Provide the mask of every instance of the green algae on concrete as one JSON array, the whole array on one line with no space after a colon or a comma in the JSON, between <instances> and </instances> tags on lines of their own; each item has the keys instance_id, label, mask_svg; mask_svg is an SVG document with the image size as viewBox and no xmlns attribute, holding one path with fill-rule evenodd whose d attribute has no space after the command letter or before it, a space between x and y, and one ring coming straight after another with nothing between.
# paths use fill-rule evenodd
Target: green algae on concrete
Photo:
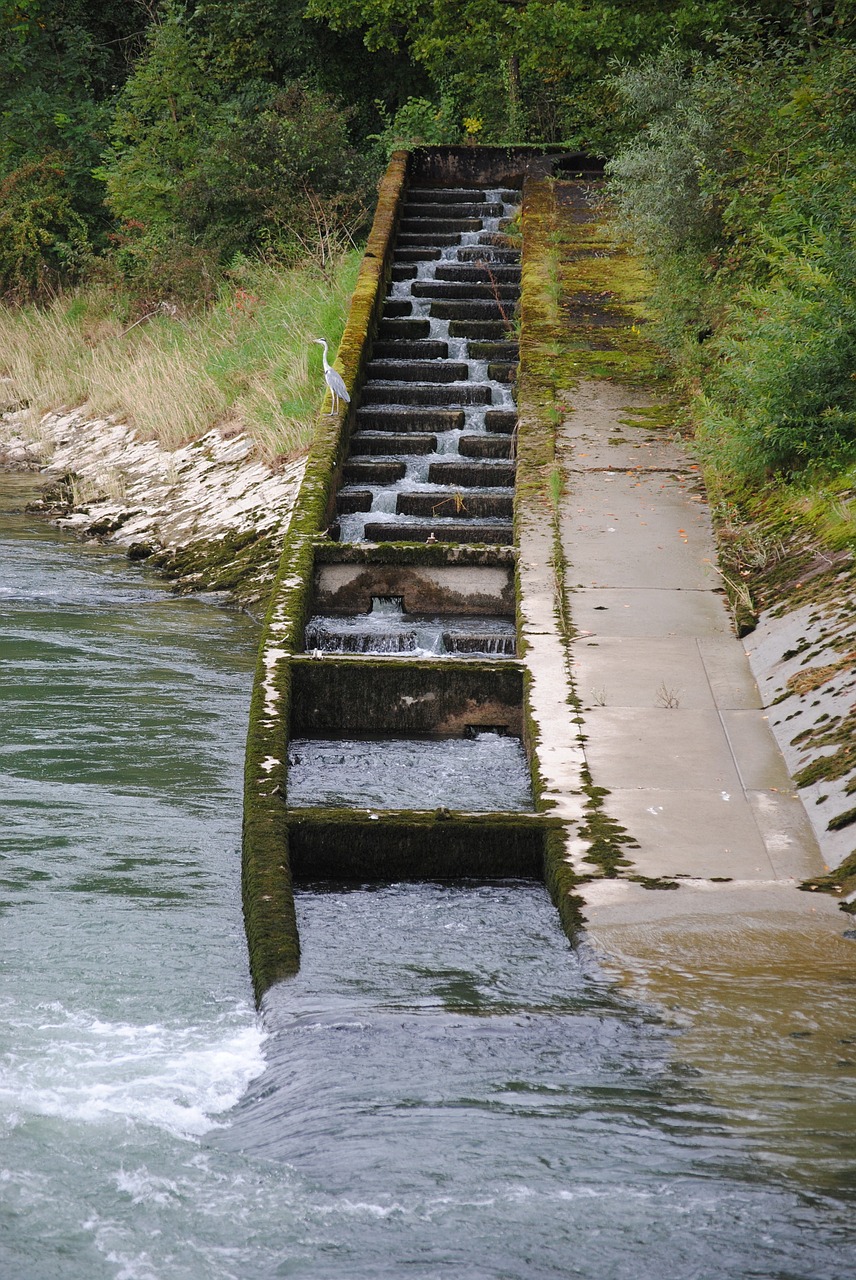
<instances>
[{"instance_id":1,"label":"green algae on concrete","mask_svg":"<svg viewBox=\"0 0 856 1280\"><path fill-rule=\"evenodd\" d=\"M321 659L294 657L289 664L292 684L289 726L289 736L312 737L336 732L346 736L362 731L370 734L462 736L472 729L492 727L518 737L521 731L522 672L516 662L450 662L446 659L424 659L404 662L387 658L330 655Z\"/></svg>"},{"instance_id":2,"label":"green algae on concrete","mask_svg":"<svg viewBox=\"0 0 856 1280\"><path fill-rule=\"evenodd\" d=\"M549 555L553 601L553 623L563 651L567 723L579 745L580 757L574 784L579 800L577 822L547 842L546 881L569 937L574 937L581 923L579 887L595 876L614 876L631 873L633 865L626 852L636 846L632 836L605 811L605 789L593 786L586 762L580 715L581 705L568 655L575 634L570 605L567 565L559 529L559 507L564 483L558 451L558 431L562 420L564 395L582 375L591 376L591 366L573 344L568 346L562 309L562 250L568 235L556 198L558 183L528 179L524 187L523 220L523 250L520 348L518 470L515 502L518 539L528 523L542 525L542 554ZM554 804L546 799L539 756L543 748L541 730L532 706L530 673L526 682L526 721L536 787L536 806ZM604 266L601 241L597 241L596 269ZM525 637L521 637L520 654L526 656ZM582 234L592 240L594 235L587 226ZM637 344L635 334L630 344L634 356ZM641 361L633 367L637 376ZM573 234L581 231L574 223Z\"/></svg>"},{"instance_id":3,"label":"green algae on concrete","mask_svg":"<svg viewBox=\"0 0 856 1280\"><path fill-rule=\"evenodd\" d=\"M544 844L554 824L537 814L470 813L439 809L434 811L326 809L292 809L289 814L289 843L295 882L338 881L348 882L442 880L544 879Z\"/></svg>"}]
</instances>

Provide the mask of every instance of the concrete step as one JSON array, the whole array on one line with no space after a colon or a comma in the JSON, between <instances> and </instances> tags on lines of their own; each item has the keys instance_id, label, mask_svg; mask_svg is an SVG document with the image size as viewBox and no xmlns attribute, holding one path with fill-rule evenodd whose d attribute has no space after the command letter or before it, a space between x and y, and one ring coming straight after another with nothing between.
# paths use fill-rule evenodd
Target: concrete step
<instances>
[{"instance_id":1,"label":"concrete step","mask_svg":"<svg viewBox=\"0 0 856 1280\"><path fill-rule=\"evenodd\" d=\"M489 458L511 458L514 454L514 441L511 436L494 433L462 435L459 441L459 454L463 457L469 457L482 459Z\"/></svg>"},{"instance_id":2,"label":"concrete step","mask_svg":"<svg viewBox=\"0 0 856 1280\"><path fill-rule=\"evenodd\" d=\"M498 635L494 632L486 632L480 635L472 632L463 633L443 632L443 644L448 653L487 653L510 657L516 656L516 637L512 634L504 634Z\"/></svg>"},{"instance_id":3,"label":"concrete step","mask_svg":"<svg viewBox=\"0 0 856 1280\"><path fill-rule=\"evenodd\" d=\"M483 261L500 264L517 265L521 262L519 249L507 247L494 247L486 245L478 246L465 246L458 249L456 257L458 262L465 263L475 263Z\"/></svg>"},{"instance_id":4,"label":"concrete step","mask_svg":"<svg viewBox=\"0 0 856 1280\"><path fill-rule=\"evenodd\" d=\"M513 543L513 526L509 523L489 523L475 520L470 522L416 524L392 521L384 522L365 522L364 538L371 542L426 542L430 540L442 542L484 543L491 545L508 545Z\"/></svg>"},{"instance_id":5,"label":"concrete step","mask_svg":"<svg viewBox=\"0 0 856 1280\"><path fill-rule=\"evenodd\" d=\"M412 297L436 299L448 299L473 300L477 299L492 300L500 299L514 301L519 297L520 291L519 285L513 283L489 282L451 281L447 280L431 281L415 280L411 288Z\"/></svg>"},{"instance_id":6,"label":"concrete step","mask_svg":"<svg viewBox=\"0 0 856 1280\"><path fill-rule=\"evenodd\" d=\"M412 314L413 305L410 300L404 300L387 298L384 303L383 312L383 319L394 319L408 317Z\"/></svg>"},{"instance_id":7,"label":"concrete step","mask_svg":"<svg viewBox=\"0 0 856 1280\"><path fill-rule=\"evenodd\" d=\"M488 364L488 377L493 381L505 384L516 382L518 366L517 362L495 361Z\"/></svg>"},{"instance_id":8,"label":"concrete step","mask_svg":"<svg viewBox=\"0 0 856 1280\"><path fill-rule=\"evenodd\" d=\"M391 461L349 461L345 463L343 470L343 479L346 484L352 483L356 485L365 484L372 484L383 485L392 484L405 477L406 467L405 462Z\"/></svg>"},{"instance_id":9,"label":"concrete step","mask_svg":"<svg viewBox=\"0 0 856 1280\"><path fill-rule=\"evenodd\" d=\"M362 407L357 410L356 419L358 429L372 431L389 431L398 433L417 432L426 432L435 433L463 429L465 421L465 415L462 409L455 410L405 407L375 408Z\"/></svg>"},{"instance_id":10,"label":"concrete step","mask_svg":"<svg viewBox=\"0 0 856 1280\"><path fill-rule=\"evenodd\" d=\"M460 244L460 233L445 231L438 231L430 233L421 233L402 229L399 233L396 243L398 248L419 247L451 247Z\"/></svg>"},{"instance_id":11,"label":"concrete step","mask_svg":"<svg viewBox=\"0 0 856 1280\"><path fill-rule=\"evenodd\" d=\"M336 510L339 515L370 511L373 499L373 494L371 490L352 489L344 487L339 490L336 501Z\"/></svg>"},{"instance_id":12,"label":"concrete step","mask_svg":"<svg viewBox=\"0 0 856 1280\"><path fill-rule=\"evenodd\" d=\"M417 263L421 261L439 260L442 256L442 250L434 247L423 246L412 248L395 248L393 259L393 264L400 263Z\"/></svg>"},{"instance_id":13,"label":"concrete step","mask_svg":"<svg viewBox=\"0 0 856 1280\"><path fill-rule=\"evenodd\" d=\"M465 232L482 232L482 220L477 218L409 218L405 216L400 223L400 233L407 235L417 234L432 237L438 233L442 234L453 233L457 236Z\"/></svg>"},{"instance_id":14,"label":"concrete step","mask_svg":"<svg viewBox=\"0 0 856 1280\"><path fill-rule=\"evenodd\" d=\"M453 385L412 383L406 382L391 383L369 382L363 387L362 400L363 405L388 404L392 405L461 406L493 403L491 386L480 384L461 384Z\"/></svg>"},{"instance_id":15,"label":"concrete step","mask_svg":"<svg viewBox=\"0 0 856 1280\"><path fill-rule=\"evenodd\" d=\"M482 232L479 236L479 244L504 249L514 249L520 247L514 243L512 238L499 231L497 232Z\"/></svg>"},{"instance_id":16,"label":"concrete step","mask_svg":"<svg viewBox=\"0 0 856 1280\"><path fill-rule=\"evenodd\" d=\"M444 203L439 207L436 202L408 201L403 205L403 219L432 220L441 219L476 219L481 220L487 217L500 218L504 211L501 203L485 201L479 202L462 201L457 203Z\"/></svg>"},{"instance_id":17,"label":"concrete step","mask_svg":"<svg viewBox=\"0 0 856 1280\"><path fill-rule=\"evenodd\" d=\"M515 341L492 342L484 341L471 341L468 346L468 354L471 359L493 361L505 361L515 363L519 360L519 344Z\"/></svg>"},{"instance_id":18,"label":"concrete step","mask_svg":"<svg viewBox=\"0 0 856 1280\"><path fill-rule=\"evenodd\" d=\"M482 283L489 284L493 281L504 284L515 284L519 288L521 276L521 267L516 264L492 264L488 267L480 265L476 262L466 263L440 263L435 270L435 280L440 281Z\"/></svg>"},{"instance_id":19,"label":"concrete step","mask_svg":"<svg viewBox=\"0 0 856 1280\"><path fill-rule=\"evenodd\" d=\"M454 204L464 201L468 203L487 203L487 194L483 188L425 188L413 187L408 189L406 199L418 203L445 204Z\"/></svg>"},{"instance_id":20,"label":"concrete step","mask_svg":"<svg viewBox=\"0 0 856 1280\"><path fill-rule=\"evenodd\" d=\"M449 336L455 338L465 338L469 340L489 340L506 338L511 327L510 323L500 319L456 319L451 321L449 325Z\"/></svg>"},{"instance_id":21,"label":"concrete step","mask_svg":"<svg viewBox=\"0 0 856 1280\"><path fill-rule=\"evenodd\" d=\"M390 341L376 341L372 348L372 356L374 360L384 361L393 360L409 360L414 361L439 360L448 359L448 345L445 341L435 340L421 340L411 341L394 340ZM495 344L499 353L500 344Z\"/></svg>"},{"instance_id":22,"label":"concrete step","mask_svg":"<svg viewBox=\"0 0 856 1280\"><path fill-rule=\"evenodd\" d=\"M408 189L406 198L412 201L438 203L476 202L492 200L497 197L508 204L518 204L521 199L521 190L507 188L497 189L487 189L483 187L425 187L412 187Z\"/></svg>"},{"instance_id":23,"label":"concrete step","mask_svg":"<svg viewBox=\"0 0 856 1280\"><path fill-rule=\"evenodd\" d=\"M367 366L367 378L371 380L442 383L463 382L468 378L469 370L466 364L445 360L420 361L416 360L395 361L372 359Z\"/></svg>"},{"instance_id":24,"label":"concrete step","mask_svg":"<svg viewBox=\"0 0 856 1280\"><path fill-rule=\"evenodd\" d=\"M475 491L465 493L446 494L434 492L411 492L398 494L396 510L397 514L429 518L511 518L513 514L513 493L484 493Z\"/></svg>"},{"instance_id":25,"label":"concrete step","mask_svg":"<svg viewBox=\"0 0 856 1280\"><path fill-rule=\"evenodd\" d=\"M512 487L514 483L515 468L513 462L495 461L437 461L429 464L429 483L454 486L484 488L497 487Z\"/></svg>"},{"instance_id":26,"label":"concrete step","mask_svg":"<svg viewBox=\"0 0 856 1280\"><path fill-rule=\"evenodd\" d=\"M495 299L485 299L471 300L442 298L432 300L430 306L430 315L437 319L460 320L497 320L509 323L516 313L517 305L513 300L504 300L501 306Z\"/></svg>"},{"instance_id":27,"label":"concrete step","mask_svg":"<svg viewBox=\"0 0 856 1280\"><path fill-rule=\"evenodd\" d=\"M415 279L417 275L417 267L413 264L393 262L391 270L391 279L394 281L405 281L411 279Z\"/></svg>"},{"instance_id":28,"label":"concrete step","mask_svg":"<svg viewBox=\"0 0 856 1280\"><path fill-rule=\"evenodd\" d=\"M485 414L485 427L488 432L499 434L513 434L517 425L517 412L506 410L488 410Z\"/></svg>"},{"instance_id":29,"label":"concrete step","mask_svg":"<svg viewBox=\"0 0 856 1280\"><path fill-rule=\"evenodd\" d=\"M375 434L360 431L352 435L350 443L350 452L351 456L379 455L393 458L399 455L421 455L435 452L437 445L436 436L424 434L395 434L391 433Z\"/></svg>"},{"instance_id":30,"label":"concrete step","mask_svg":"<svg viewBox=\"0 0 856 1280\"><path fill-rule=\"evenodd\" d=\"M416 340L428 338L430 334L430 321L422 318L407 318L389 317L385 314L379 325L378 332L378 337L385 340L394 339Z\"/></svg>"}]
</instances>

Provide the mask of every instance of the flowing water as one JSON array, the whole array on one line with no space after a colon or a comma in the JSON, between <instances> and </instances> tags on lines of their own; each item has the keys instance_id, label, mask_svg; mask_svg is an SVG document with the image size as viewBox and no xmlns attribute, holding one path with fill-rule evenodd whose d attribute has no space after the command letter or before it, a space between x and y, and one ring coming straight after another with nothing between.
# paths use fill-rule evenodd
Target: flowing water
<instances>
[{"instance_id":1,"label":"flowing water","mask_svg":"<svg viewBox=\"0 0 856 1280\"><path fill-rule=\"evenodd\" d=\"M304 961L298 978L269 992L263 1022L251 1007L239 888L240 774L256 629L249 621L200 601L174 599L140 568L11 513L24 482L0 476L0 639L2 662L3 1045L0 1084L0 1276L14 1280L244 1280L273 1277L435 1280L658 1279L844 1280L851 1275L853 1063L845 1017L852 1014L853 970L825 953L803 971L804 939L797 937L785 971L759 984L752 971L770 945L748 931L741 945L741 981L729 985L727 948L713 961L680 943L650 961L665 989L674 957L686 1031L616 991L587 956L570 950L542 888L528 884L317 887L297 897ZM821 1021L824 1042L813 1056L811 1035Z\"/></svg>"},{"instance_id":2,"label":"flowing water","mask_svg":"<svg viewBox=\"0 0 856 1280\"><path fill-rule=\"evenodd\" d=\"M512 812L533 808L528 763L520 740L494 732L480 732L470 739L292 739L289 745L288 800L295 807L318 806L345 806L431 810L443 808L474 812Z\"/></svg>"}]
</instances>

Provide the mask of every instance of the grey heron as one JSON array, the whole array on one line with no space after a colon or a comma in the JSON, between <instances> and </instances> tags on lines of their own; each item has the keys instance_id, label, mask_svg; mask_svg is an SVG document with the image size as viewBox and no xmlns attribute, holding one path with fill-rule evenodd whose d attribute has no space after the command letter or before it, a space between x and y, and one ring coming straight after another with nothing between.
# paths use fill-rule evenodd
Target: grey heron
<instances>
[{"instance_id":1,"label":"grey heron","mask_svg":"<svg viewBox=\"0 0 856 1280\"><path fill-rule=\"evenodd\" d=\"M332 410L328 416L334 415L338 410L338 400L350 404L350 396L340 374L328 363L328 345L326 340L322 338L317 338L312 341L323 346L323 364L325 381L332 395Z\"/></svg>"}]
</instances>

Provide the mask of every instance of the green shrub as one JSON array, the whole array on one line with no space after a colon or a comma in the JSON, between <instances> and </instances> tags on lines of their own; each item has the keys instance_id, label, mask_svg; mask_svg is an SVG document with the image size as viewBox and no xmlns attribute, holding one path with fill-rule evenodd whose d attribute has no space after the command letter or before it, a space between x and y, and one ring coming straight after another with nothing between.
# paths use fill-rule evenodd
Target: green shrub
<instances>
[{"instance_id":1,"label":"green shrub","mask_svg":"<svg viewBox=\"0 0 856 1280\"><path fill-rule=\"evenodd\" d=\"M642 249L655 275L659 338L694 385L701 384L700 417L709 438L726 431L732 458L744 474L791 473L813 466L839 468L856 458L856 249L856 48L843 40L806 48L753 32L741 40L722 41L720 55L686 59L669 50L639 68L623 72L615 81L638 128L608 168L624 227Z\"/></svg>"},{"instance_id":2,"label":"green shrub","mask_svg":"<svg viewBox=\"0 0 856 1280\"><path fill-rule=\"evenodd\" d=\"M50 156L38 162L26 163L0 181L0 293L14 300L44 298L78 276L90 260L92 251L84 220L73 206L73 194L67 181L62 156Z\"/></svg>"},{"instance_id":3,"label":"green shrub","mask_svg":"<svg viewBox=\"0 0 856 1280\"><path fill-rule=\"evenodd\" d=\"M447 98L442 98L439 104L422 97L410 97L391 117L381 102L375 103L385 123L381 133L372 135L371 140L378 142L385 156L389 156L396 150L423 144L452 144L461 141L461 129L455 120L453 107Z\"/></svg>"},{"instance_id":4,"label":"green shrub","mask_svg":"<svg viewBox=\"0 0 856 1280\"><path fill-rule=\"evenodd\" d=\"M147 47L119 98L111 148L101 171L109 205L122 223L117 259L126 281L148 297L190 296L196 278L202 298L209 296L209 279L238 253L262 255L267 261L292 262L307 254L324 266L366 225L378 166L358 154L348 140L348 113L327 94L297 82L280 87L258 79L232 85L216 63L195 22L176 2L165 3L160 21L150 31Z\"/></svg>"},{"instance_id":5,"label":"green shrub","mask_svg":"<svg viewBox=\"0 0 856 1280\"><path fill-rule=\"evenodd\" d=\"M852 245L818 235L797 254L780 245L770 284L747 291L736 307L720 347L726 359L711 385L738 425L743 469L750 474L765 469L791 472L812 465L842 465L856 456L856 251Z\"/></svg>"}]
</instances>

